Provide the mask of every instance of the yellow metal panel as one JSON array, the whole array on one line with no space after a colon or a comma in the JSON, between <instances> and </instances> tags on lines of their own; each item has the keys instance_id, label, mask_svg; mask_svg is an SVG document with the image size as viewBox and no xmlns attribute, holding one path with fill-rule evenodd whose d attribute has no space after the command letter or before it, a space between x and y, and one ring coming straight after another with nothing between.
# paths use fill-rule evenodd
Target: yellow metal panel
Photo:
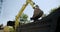
<instances>
[{"instance_id":1,"label":"yellow metal panel","mask_svg":"<svg viewBox=\"0 0 60 32\"><path fill-rule=\"evenodd\" d=\"M3 30L5 32L14 32L14 30L12 26L5 26Z\"/></svg>"}]
</instances>

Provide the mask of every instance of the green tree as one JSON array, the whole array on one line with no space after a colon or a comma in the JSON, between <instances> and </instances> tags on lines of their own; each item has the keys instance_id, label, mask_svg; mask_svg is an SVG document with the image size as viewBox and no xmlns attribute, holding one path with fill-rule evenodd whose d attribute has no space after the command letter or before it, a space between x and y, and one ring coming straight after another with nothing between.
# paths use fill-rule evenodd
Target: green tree
<instances>
[{"instance_id":1,"label":"green tree","mask_svg":"<svg viewBox=\"0 0 60 32\"><path fill-rule=\"evenodd\" d=\"M57 8L52 8L54 9L51 9L50 13L51 13L55 12Z\"/></svg>"},{"instance_id":2,"label":"green tree","mask_svg":"<svg viewBox=\"0 0 60 32\"><path fill-rule=\"evenodd\" d=\"M20 18L20 23L21 23L25 24L26 22L27 21L28 21L27 17L28 19L28 15L23 13Z\"/></svg>"}]
</instances>

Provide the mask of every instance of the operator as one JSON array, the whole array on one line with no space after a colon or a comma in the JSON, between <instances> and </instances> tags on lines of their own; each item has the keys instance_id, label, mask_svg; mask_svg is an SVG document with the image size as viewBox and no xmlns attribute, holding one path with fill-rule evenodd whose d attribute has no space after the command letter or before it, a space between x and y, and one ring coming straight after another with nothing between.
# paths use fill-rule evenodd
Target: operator
<instances>
[{"instance_id":1,"label":"operator","mask_svg":"<svg viewBox=\"0 0 60 32\"><path fill-rule=\"evenodd\" d=\"M43 12L40 8L39 10L39 6L37 5L32 9L34 9L34 13L32 18L29 19L34 20L34 22L40 18L43 14Z\"/></svg>"}]
</instances>

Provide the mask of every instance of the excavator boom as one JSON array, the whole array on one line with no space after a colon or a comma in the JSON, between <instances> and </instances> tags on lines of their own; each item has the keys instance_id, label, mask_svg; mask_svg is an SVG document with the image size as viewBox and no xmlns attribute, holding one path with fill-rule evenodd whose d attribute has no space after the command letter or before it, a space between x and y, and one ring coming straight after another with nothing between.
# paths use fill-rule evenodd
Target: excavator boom
<instances>
[{"instance_id":1,"label":"excavator boom","mask_svg":"<svg viewBox=\"0 0 60 32\"><path fill-rule=\"evenodd\" d=\"M21 9L17 15L15 19L15 30L18 25L19 27L19 21L18 21L24 10L29 3L33 8L34 6L34 2L32 0L28 0L25 2L27 3L23 5Z\"/></svg>"}]
</instances>

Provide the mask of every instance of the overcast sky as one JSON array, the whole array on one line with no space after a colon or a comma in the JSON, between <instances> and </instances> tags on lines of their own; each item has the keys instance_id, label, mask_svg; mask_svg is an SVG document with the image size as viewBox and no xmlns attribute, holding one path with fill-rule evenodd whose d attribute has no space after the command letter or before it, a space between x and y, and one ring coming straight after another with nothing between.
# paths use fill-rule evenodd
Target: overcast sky
<instances>
[{"instance_id":1,"label":"overcast sky","mask_svg":"<svg viewBox=\"0 0 60 32\"><path fill-rule=\"evenodd\" d=\"M22 6L25 2L27 0L4 0L2 7L2 10L0 16L0 24L4 23L2 24L6 25L7 21L11 20L11 21L15 20L15 17L18 13ZM50 14L49 13L52 8L55 8L59 6L60 4L60 0L33 0L33 2L35 2L38 6L39 4L40 9L46 14ZM33 12L33 10L31 6L29 5L28 5L25 10L24 13L28 15L30 19L31 16L32 18Z\"/></svg>"}]
</instances>

